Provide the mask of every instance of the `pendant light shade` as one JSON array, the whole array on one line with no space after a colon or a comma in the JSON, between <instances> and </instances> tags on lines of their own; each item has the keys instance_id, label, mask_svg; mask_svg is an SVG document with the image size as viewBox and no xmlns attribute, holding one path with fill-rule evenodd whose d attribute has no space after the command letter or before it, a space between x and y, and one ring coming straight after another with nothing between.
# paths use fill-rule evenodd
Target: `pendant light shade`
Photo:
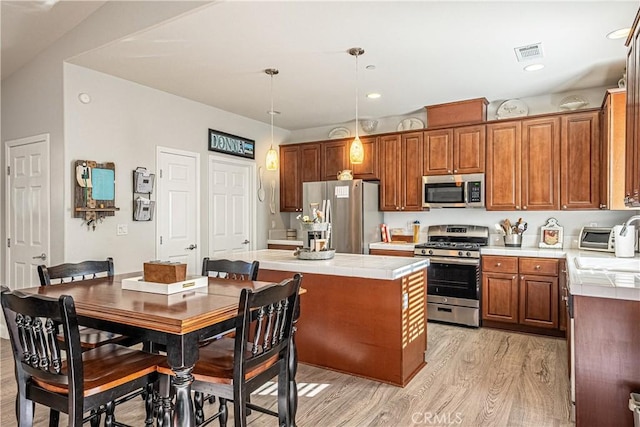
<instances>
[{"instance_id":1,"label":"pendant light shade","mask_svg":"<svg viewBox=\"0 0 640 427\"><path fill-rule=\"evenodd\" d=\"M362 164L364 161L364 149L362 143L359 138L358 133L358 57L366 52L361 48L352 48L348 50L349 55L355 56L356 70L356 95L355 118L356 125L355 126L355 137L350 146L350 162L353 164Z\"/></svg>"},{"instance_id":2,"label":"pendant light shade","mask_svg":"<svg viewBox=\"0 0 640 427\"><path fill-rule=\"evenodd\" d=\"M273 117L276 113L273 107L273 76L279 73L279 70L270 68L271 69L265 69L265 73L271 77L271 93L270 98L271 100L269 113L270 117L271 131L271 144L269 149L266 155L266 169L269 171L274 171L278 170L279 165L278 152L274 149L273 144L274 139L273 134Z\"/></svg>"}]
</instances>

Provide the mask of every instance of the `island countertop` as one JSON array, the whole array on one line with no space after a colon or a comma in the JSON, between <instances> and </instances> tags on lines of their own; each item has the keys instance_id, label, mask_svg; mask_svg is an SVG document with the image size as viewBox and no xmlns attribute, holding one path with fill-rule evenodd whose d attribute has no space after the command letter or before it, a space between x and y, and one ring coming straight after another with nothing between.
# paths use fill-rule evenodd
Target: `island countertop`
<instances>
[{"instance_id":1,"label":"island countertop","mask_svg":"<svg viewBox=\"0 0 640 427\"><path fill-rule=\"evenodd\" d=\"M289 250L265 249L261 250L230 254L227 258L237 260L251 261L256 260L260 263L260 269L331 275L388 280L394 280L414 272L428 267L429 263L428 259L401 257L335 253L335 258L328 260L300 260Z\"/></svg>"}]
</instances>

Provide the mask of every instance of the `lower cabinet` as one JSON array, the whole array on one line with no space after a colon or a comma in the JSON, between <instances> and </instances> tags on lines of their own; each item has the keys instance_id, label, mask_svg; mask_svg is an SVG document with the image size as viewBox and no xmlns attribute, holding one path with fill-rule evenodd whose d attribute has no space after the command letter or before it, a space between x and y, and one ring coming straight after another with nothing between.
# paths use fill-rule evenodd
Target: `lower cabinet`
<instances>
[{"instance_id":1,"label":"lower cabinet","mask_svg":"<svg viewBox=\"0 0 640 427\"><path fill-rule=\"evenodd\" d=\"M394 256L405 257L414 257L414 250L406 250L384 249L370 249L369 252L370 255Z\"/></svg>"},{"instance_id":2,"label":"lower cabinet","mask_svg":"<svg viewBox=\"0 0 640 427\"><path fill-rule=\"evenodd\" d=\"M554 335L561 335L559 304L560 300L558 267L559 259L501 256L482 256L482 284L482 313L484 325L533 332L550 333Z\"/></svg>"}]
</instances>

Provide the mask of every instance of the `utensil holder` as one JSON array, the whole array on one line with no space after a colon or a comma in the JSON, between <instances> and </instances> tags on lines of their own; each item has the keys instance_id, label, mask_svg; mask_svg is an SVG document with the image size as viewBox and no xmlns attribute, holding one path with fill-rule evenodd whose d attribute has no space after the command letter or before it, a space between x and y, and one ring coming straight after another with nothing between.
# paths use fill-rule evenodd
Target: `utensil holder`
<instances>
[{"instance_id":1,"label":"utensil holder","mask_svg":"<svg viewBox=\"0 0 640 427\"><path fill-rule=\"evenodd\" d=\"M522 235L520 234L508 234L504 235L504 245L507 247L521 247L522 243Z\"/></svg>"}]
</instances>

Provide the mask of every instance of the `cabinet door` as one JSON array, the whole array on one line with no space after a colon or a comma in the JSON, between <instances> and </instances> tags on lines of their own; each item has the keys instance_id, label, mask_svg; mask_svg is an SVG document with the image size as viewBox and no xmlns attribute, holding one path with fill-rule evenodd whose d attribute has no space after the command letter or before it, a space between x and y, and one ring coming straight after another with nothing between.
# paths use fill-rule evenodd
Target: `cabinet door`
<instances>
[{"instance_id":1,"label":"cabinet door","mask_svg":"<svg viewBox=\"0 0 640 427\"><path fill-rule=\"evenodd\" d=\"M297 212L302 210L302 193L300 171L301 160L300 159L300 145L285 145L280 147L280 212Z\"/></svg>"},{"instance_id":2,"label":"cabinet door","mask_svg":"<svg viewBox=\"0 0 640 427\"><path fill-rule=\"evenodd\" d=\"M562 259L559 262L558 290L559 294L558 304L559 320L559 329L562 331L567 331L567 320L568 302L569 294L566 273L566 260Z\"/></svg>"},{"instance_id":3,"label":"cabinet door","mask_svg":"<svg viewBox=\"0 0 640 427\"><path fill-rule=\"evenodd\" d=\"M379 147L381 172L380 187L380 198L379 203L381 211L399 211L401 206L400 193L400 188L402 180L401 171L401 150L400 135L391 135L381 136L378 143Z\"/></svg>"},{"instance_id":4,"label":"cabinet door","mask_svg":"<svg viewBox=\"0 0 640 427\"><path fill-rule=\"evenodd\" d=\"M598 112L562 115L561 146L561 209L565 210L578 209L599 209L599 189L600 171L599 164L600 160L599 151L600 142L599 135Z\"/></svg>"},{"instance_id":5,"label":"cabinet door","mask_svg":"<svg viewBox=\"0 0 640 427\"><path fill-rule=\"evenodd\" d=\"M487 125L487 142L485 190L486 210L519 210L521 198L521 121L513 121L512 122L498 123Z\"/></svg>"},{"instance_id":6,"label":"cabinet door","mask_svg":"<svg viewBox=\"0 0 640 427\"><path fill-rule=\"evenodd\" d=\"M485 125L470 126L455 128L453 132L453 173L457 174L480 173L484 173L485 168L486 129Z\"/></svg>"},{"instance_id":7,"label":"cabinet door","mask_svg":"<svg viewBox=\"0 0 640 427\"><path fill-rule=\"evenodd\" d=\"M482 316L484 320L489 320L507 323L518 323L518 274L484 273L482 280L483 285L482 292Z\"/></svg>"},{"instance_id":8,"label":"cabinet door","mask_svg":"<svg viewBox=\"0 0 640 427\"><path fill-rule=\"evenodd\" d=\"M424 152L423 171L424 175L445 175L453 173L453 131L450 129L440 129L442 130L424 131Z\"/></svg>"},{"instance_id":9,"label":"cabinet door","mask_svg":"<svg viewBox=\"0 0 640 427\"><path fill-rule=\"evenodd\" d=\"M402 167L401 180L402 184L401 191L401 211L422 211L422 177L423 155L423 132L413 132L411 133L402 134Z\"/></svg>"},{"instance_id":10,"label":"cabinet door","mask_svg":"<svg viewBox=\"0 0 640 427\"><path fill-rule=\"evenodd\" d=\"M555 329L558 328L558 278L548 276L520 275L520 308L519 313L520 324L538 327Z\"/></svg>"},{"instance_id":11,"label":"cabinet door","mask_svg":"<svg viewBox=\"0 0 640 427\"><path fill-rule=\"evenodd\" d=\"M521 205L523 210L558 210L560 202L560 120L556 117L527 120L522 121L522 160L521 164L522 172L521 186L522 196Z\"/></svg>"},{"instance_id":12,"label":"cabinet door","mask_svg":"<svg viewBox=\"0 0 640 427\"><path fill-rule=\"evenodd\" d=\"M322 155L321 168L321 180L336 180L339 172L350 168L349 157L349 147L351 140L344 139L340 140L323 142L321 146Z\"/></svg>"},{"instance_id":13,"label":"cabinet door","mask_svg":"<svg viewBox=\"0 0 640 427\"><path fill-rule=\"evenodd\" d=\"M380 179L377 137L365 137L361 139L364 150L364 162L361 164L351 164L351 168L355 179L374 180Z\"/></svg>"},{"instance_id":14,"label":"cabinet door","mask_svg":"<svg viewBox=\"0 0 640 427\"><path fill-rule=\"evenodd\" d=\"M310 182L321 181L321 147L320 143L300 144L301 162L300 174L302 182Z\"/></svg>"}]
</instances>

